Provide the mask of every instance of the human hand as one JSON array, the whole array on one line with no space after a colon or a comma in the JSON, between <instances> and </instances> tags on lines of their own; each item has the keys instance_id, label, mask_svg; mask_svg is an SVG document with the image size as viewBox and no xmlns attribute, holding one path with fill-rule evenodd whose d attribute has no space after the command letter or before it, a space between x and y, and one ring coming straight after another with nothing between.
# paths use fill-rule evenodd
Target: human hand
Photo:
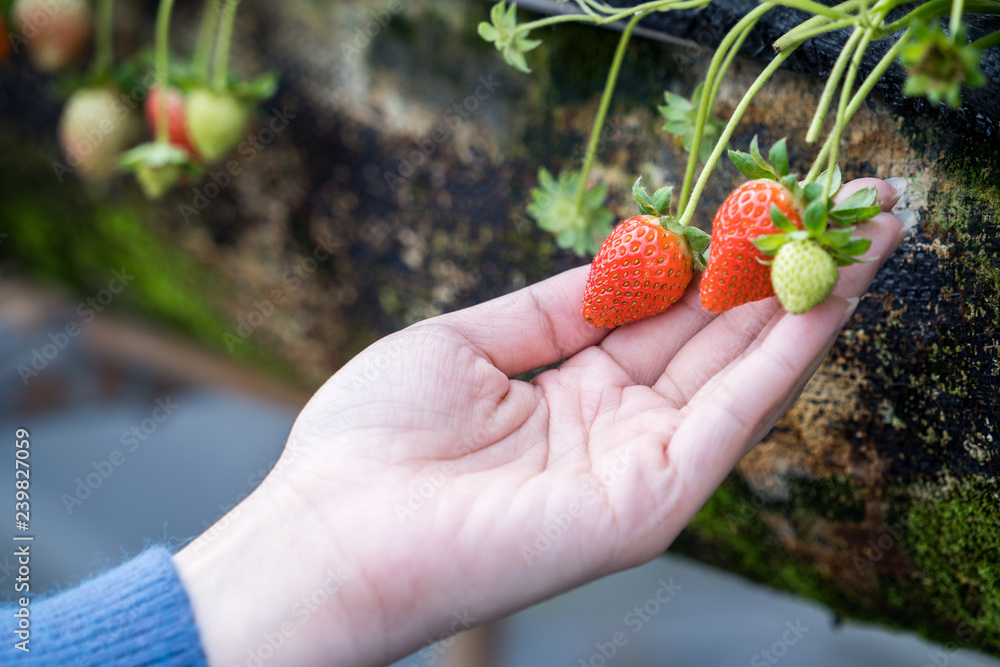
<instances>
[{"instance_id":1,"label":"human hand","mask_svg":"<svg viewBox=\"0 0 1000 667\"><path fill-rule=\"evenodd\" d=\"M606 574L643 563L663 552L745 453L772 427L815 371L877 271L908 231L897 217L887 212L860 227L878 261L845 267L833 296L804 316L787 315L773 297L714 316L700 308L695 287L663 314L613 331L591 328L578 313L588 268L580 267L493 301L417 324L372 345L332 377L301 412L275 469L223 531L203 535L176 556L212 665L245 664L268 643L273 665L371 665L387 663L445 634L491 620ZM885 212L893 207L899 194L884 181L862 179L845 185L837 199L874 184ZM509 378L565 359L527 383ZM301 604L323 588L322 604Z\"/></svg>"}]
</instances>

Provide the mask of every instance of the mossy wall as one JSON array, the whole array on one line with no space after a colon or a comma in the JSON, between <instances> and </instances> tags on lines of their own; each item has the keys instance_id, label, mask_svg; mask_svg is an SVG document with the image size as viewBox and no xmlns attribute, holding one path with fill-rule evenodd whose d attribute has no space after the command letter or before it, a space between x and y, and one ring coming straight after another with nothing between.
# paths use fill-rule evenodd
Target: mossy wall
<instances>
[{"instance_id":1,"label":"mossy wall","mask_svg":"<svg viewBox=\"0 0 1000 667\"><path fill-rule=\"evenodd\" d=\"M483 301L580 263L525 217L525 202L539 165L554 170L577 166L617 37L612 31L566 26L542 33L547 45L531 55L532 76L516 73L474 34L489 5L471 0L408 4L370 37L362 32L381 3L248 2L241 5L234 62L246 76L274 67L283 75L279 93L258 115L262 124L277 110L294 116L252 159L241 158L242 172L192 216L183 212L205 188L185 186L152 205L124 178L103 189L56 178L49 163L58 156L54 139L59 107L50 83L14 61L0 71L0 148L19 159L0 161L0 267L5 274L51 279L86 297L122 265L138 271L135 285L111 309L161 322L207 345L314 388L368 342L418 319ZM876 100L853 121L841 152L844 176L906 176L911 185L901 206L916 215L920 225L882 271L818 373L785 418L742 463L679 539L674 549L766 583L823 601L844 616L919 630L932 638L1000 654L1000 488L996 421L1000 418L1000 178L997 136L963 134L931 114L900 116ZM637 40L629 50L594 175L609 185L615 213L628 215L630 185L639 173L654 184L679 184L685 156L654 110L665 88L689 95L708 62L704 49ZM801 141L822 82L785 71L763 90L732 142L743 147L757 133L764 145L789 136L792 164L804 171L813 149ZM761 65L750 59L738 61L716 111L725 118ZM697 224L707 229L714 210L739 176L724 164L703 197ZM191 41L199 3L180 3L175 32L180 48ZM239 325L270 299L274 309L234 345ZM316 248L330 253L316 262Z\"/></svg>"}]
</instances>

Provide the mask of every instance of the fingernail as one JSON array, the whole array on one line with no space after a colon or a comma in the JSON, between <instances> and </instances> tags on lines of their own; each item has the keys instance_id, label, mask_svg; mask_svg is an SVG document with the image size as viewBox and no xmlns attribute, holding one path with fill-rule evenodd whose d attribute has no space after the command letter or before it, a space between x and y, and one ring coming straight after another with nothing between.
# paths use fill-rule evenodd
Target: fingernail
<instances>
[{"instance_id":1,"label":"fingernail","mask_svg":"<svg viewBox=\"0 0 1000 667\"><path fill-rule=\"evenodd\" d=\"M901 177L889 177L885 182L891 185L896 190L897 196L901 196L906 190L908 186L908 179Z\"/></svg>"},{"instance_id":2,"label":"fingernail","mask_svg":"<svg viewBox=\"0 0 1000 667\"><path fill-rule=\"evenodd\" d=\"M909 234L911 230L917 226L918 222L917 218L914 212L910 210L903 210L898 213L897 216L903 224L903 226L898 235L898 239L901 241Z\"/></svg>"},{"instance_id":3,"label":"fingernail","mask_svg":"<svg viewBox=\"0 0 1000 667\"><path fill-rule=\"evenodd\" d=\"M847 304L842 320L841 327L845 325L852 316L858 306L860 301L860 297L852 297L848 298L844 298Z\"/></svg>"},{"instance_id":4,"label":"fingernail","mask_svg":"<svg viewBox=\"0 0 1000 667\"><path fill-rule=\"evenodd\" d=\"M884 180L895 190L895 194L883 205L883 210L891 210L898 202L908 187L908 180L901 177L891 177Z\"/></svg>"}]
</instances>

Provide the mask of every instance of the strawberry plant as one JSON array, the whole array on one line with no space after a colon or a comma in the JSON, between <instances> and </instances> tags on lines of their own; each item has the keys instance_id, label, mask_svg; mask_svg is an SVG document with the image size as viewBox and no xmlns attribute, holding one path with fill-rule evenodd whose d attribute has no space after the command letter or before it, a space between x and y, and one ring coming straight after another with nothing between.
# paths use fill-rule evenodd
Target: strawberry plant
<instances>
[{"instance_id":1,"label":"strawberry plant","mask_svg":"<svg viewBox=\"0 0 1000 667\"><path fill-rule=\"evenodd\" d=\"M97 0L94 15L87 0L15 0L10 12L21 34L2 29L7 36L0 47L0 63L8 56L8 47L19 53L23 45L30 61L40 70L52 71L66 67L86 46L93 26L94 38L93 63L87 75L63 75L59 82L60 91L68 97L59 125L58 136L67 164L52 162L57 178L70 171L87 180L104 181L121 169L133 172L146 195L155 199L176 185L200 179L204 164L223 158L244 136L255 103L274 94L278 78L270 72L252 81L242 81L229 75L228 62L238 0L207 0L197 43L189 64L171 55L168 42L170 17L175 0L161 0L158 7L153 61L156 83L148 90L142 107L153 140L134 147L139 121L131 111L137 106L121 90L137 90L139 65L149 58L144 53L116 66L112 46L114 0ZM5 27L4 15L0 13L0 29Z\"/></svg>"},{"instance_id":2,"label":"strawberry plant","mask_svg":"<svg viewBox=\"0 0 1000 667\"><path fill-rule=\"evenodd\" d=\"M969 41L963 19L966 10L987 14L1000 13L993 0L930 0L913 4L897 0L848 0L832 7L810 0L767 0L744 15L728 32L713 55L705 78L688 98L665 90L665 105L658 107L668 132L681 138L689 156L679 191L676 216L661 208L649 214L671 222L664 233L681 233L691 225L699 198L747 107L784 61L806 42L838 29L851 30L829 75L804 141L818 143L827 116L836 98L835 121L803 179L791 174L784 139L773 147L765 161L754 138L749 154L731 151L728 155L749 181L735 190L719 209L713 222L711 247L700 289L701 304L716 313L777 294L788 312L803 313L822 302L834 288L838 267L855 262L869 248L866 240L854 237L854 226L879 213L873 188L857 193L837 207L832 203L842 178L836 162L844 129L890 66L898 60L908 74L903 93L958 108L963 87L980 87L988 81L979 66L982 51L1000 44L1000 30ZM542 229L555 233L557 244L582 256L593 252L611 216L602 204L608 188L588 180L628 41L638 23L651 13L706 6L712 0L656 0L631 6L612 6L592 0L574 0L577 10L519 24L515 4L498 3L478 33L502 52L507 63L524 72L530 72L528 54L542 43L528 36L533 30L570 21L600 25L623 20L624 26L609 70L580 171L563 171L557 181L543 168L527 209ZM731 64L751 31L766 13L782 7L797 9L807 17L773 43L776 54L749 87L725 123L714 115L714 103ZM635 277L619 270L617 286L606 267L612 253L606 243L595 256L583 306L584 317L600 326L614 325L660 312L659 308L631 308L628 318L595 313L594 274L601 276L600 294L635 294ZM608 242L620 252L623 237L638 238L657 224L630 218L611 231ZM863 80L857 81L862 60L874 41L892 43Z\"/></svg>"}]
</instances>

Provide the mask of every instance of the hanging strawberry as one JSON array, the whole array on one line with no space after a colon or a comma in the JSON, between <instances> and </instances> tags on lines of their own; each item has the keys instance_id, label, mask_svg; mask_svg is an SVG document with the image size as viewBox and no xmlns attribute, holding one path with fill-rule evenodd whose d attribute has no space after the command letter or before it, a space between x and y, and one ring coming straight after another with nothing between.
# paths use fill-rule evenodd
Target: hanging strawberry
<instances>
[{"instance_id":1,"label":"hanging strawberry","mask_svg":"<svg viewBox=\"0 0 1000 667\"><path fill-rule=\"evenodd\" d=\"M32 64L42 72L54 72L69 65L88 43L92 29L92 17L89 5L85 0L62 0L55 2L48 0L16 0L11 12L20 31L18 35L4 33L4 39L10 39L16 51L23 45Z\"/></svg>"},{"instance_id":2,"label":"hanging strawberry","mask_svg":"<svg viewBox=\"0 0 1000 667\"><path fill-rule=\"evenodd\" d=\"M72 94L63 110L58 129L58 137L69 167L84 179L101 181L108 178L116 171L121 153L130 146L139 134L139 123L119 101L120 90L110 84L80 88Z\"/></svg>"},{"instance_id":3,"label":"hanging strawberry","mask_svg":"<svg viewBox=\"0 0 1000 667\"><path fill-rule=\"evenodd\" d=\"M161 87L154 85L150 90L144 102L144 112L150 133L155 139L159 116L165 111L167 119L168 137L170 143L185 150L193 156L197 156L197 152L192 141L185 115L185 96L178 88L172 86L167 88L165 105L161 99Z\"/></svg>"}]
</instances>

